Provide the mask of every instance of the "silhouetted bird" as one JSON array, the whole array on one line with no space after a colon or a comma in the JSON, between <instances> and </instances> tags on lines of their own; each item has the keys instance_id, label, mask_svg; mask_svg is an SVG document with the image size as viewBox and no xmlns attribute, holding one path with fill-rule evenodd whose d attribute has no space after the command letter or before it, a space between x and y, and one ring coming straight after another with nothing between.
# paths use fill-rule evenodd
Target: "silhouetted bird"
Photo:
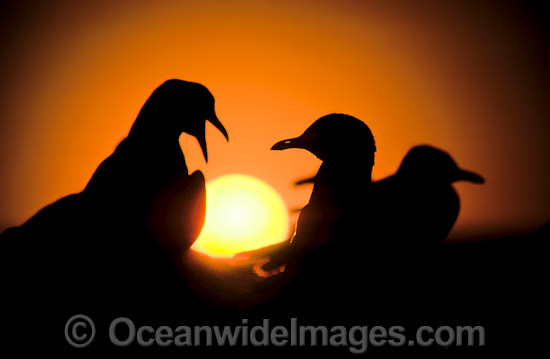
<instances>
[{"instance_id":1,"label":"silhouetted bird","mask_svg":"<svg viewBox=\"0 0 550 359\"><path fill-rule=\"evenodd\" d=\"M273 271L291 261L295 261L314 248L339 239L345 238L352 233L356 219L355 202L361 200L368 191L374 162L375 144L372 133L366 124L354 117L342 114L331 114L319 118L299 137L278 142L273 146L271 150L282 150L292 148L306 149L323 161L317 174L309 203L300 212L294 235L286 245L281 245L271 256L271 261L261 267L266 271Z\"/></svg>"},{"instance_id":2,"label":"silhouetted bird","mask_svg":"<svg viewBox=\"0 0 550 359\"><path fill-rule=\"evenodd\" d=\"M450 155L439 149L426 145L414 147L406 154L396 174L373 183L371 199L372 203L366 244L371 246L373 256L382 254L376 251L386 249L392 252L399 250L406 252L413 250L425 250L431 248L435 248L445 240L458 217L460 206L459 198L452 184L457 181L467 181L475 183L483 183L484 179L477 174L460 169Z\"/></svg>"},{"instance_id":3,"label":"silhouetted bird","mask_svg":"<svg viewBox=\"0 0 550 359\"><path fill-rule=\"evenodd\" d=\"M170 79L156 89L145 103L127 137L118 146L112 155L103 161L81 193L68 196L44 208L21 226L9 229L1 236L3 275L9 274L13 292L21 299L40 296L46 291L57 309L67 310L64 305L76 306L83 301L93 306L96 298L103 298L110 303L118 301L123 307L138 306L154 296L165 302L181 300L168 293L181 291L178 271L183 251L190 247L200 233L205 217L205 180L200 170L189 176L184 156L179 145L179 137L183 131L197 138L206 160L205 122L210 121L228 139L227 132L215 115L213 97L206 87L196 83Z\"/></svg>"},{"instance_id":4,"label":"silhouetted bird","mask_svg":"<svg viewBox=\"0 0 550 359\"><path fill-rule=\"evenodd\" d=\"M196 137L207 162L208 158L205 136L205 125L208 120L228 138L227 132L216 116L214 108L214 98L206 88L199 84L177 80L169 80L154 91L141 110L127 138L123 140L114 153L99 166L82 193L88 196L104 202L100 205L107 207L116 223L123 219L128 220L127 226L136 226L136 220L141 220L147 233L157 240L163 243L169 253L179 257L182 251L190 247L200 232L204 221L205 209L205 186L203 174L199 170L189 176L187 166L179 144L179 136L184 132Z\"/></svg>"}]
</instances>

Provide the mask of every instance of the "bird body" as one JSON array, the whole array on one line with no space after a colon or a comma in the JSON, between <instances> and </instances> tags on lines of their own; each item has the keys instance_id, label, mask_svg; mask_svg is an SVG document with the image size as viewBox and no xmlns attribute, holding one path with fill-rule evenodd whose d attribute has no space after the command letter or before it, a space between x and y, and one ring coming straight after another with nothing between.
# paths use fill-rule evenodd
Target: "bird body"
<instances>
[{"instance_id":1,"label":"bird body","mask_svg":"<svg viewBox=\"0 0 550 359\"><path fill-rule=\"evenodd\" d=\"M458 216L460 203L456 191L450 185L434 185L419 183L411 183L395 175L373 183L371 200L373 205L371 220L374 233L367 241L376 242L380 247L395 250L408 250L425 246L432 246L441 244L450 231Z\"/></svg>"},{"instance_id":2,"label":"bird body","mask_svg":"<svg viewBox=\"0 0 550 359\"><path fill-rule=\"evenodd\" d=\"M176 254L188 248L198 236L204 220L206 202L205 179L199 170L189 176L184 156L177 142L149 141L141 143L144 139L129 137L120 143L115 152L102 162L86 186L82 194L95 202L94 207L104 208L101 215L103 223L112 222L111 229L120 228L122 238L128 238L126 231L130 229L145 233L149 238L162 243L166 248L167 253ZM131 242L124 245L131 246Z\"/></svg>"}]
</instances>

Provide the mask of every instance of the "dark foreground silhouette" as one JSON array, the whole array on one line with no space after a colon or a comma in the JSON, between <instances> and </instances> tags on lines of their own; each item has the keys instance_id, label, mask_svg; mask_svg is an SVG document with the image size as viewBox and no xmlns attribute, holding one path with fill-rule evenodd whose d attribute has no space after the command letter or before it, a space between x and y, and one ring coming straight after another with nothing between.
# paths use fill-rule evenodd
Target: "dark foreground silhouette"
<instances>
[{"instance_id":1,"label":"dark foreground silhouette","mask_svg":"<svg viewBox=\"0 0 550 359\"><path fill-rule=\"evenodd\" d=\"M456 199L450 183L461 178L480 183L481 177L459 170L447 154L427 146L412 150L394 177L374 184L370 183L375 149L373 135L365 124L351 116L334 114L319 119L299 138L278 142L272 149L305 148L324 161L315 179L313 195L301 214L292 242L250 253L248 260L225 261L208 258L187 250L197 236L204 219L204 179L200 173L189 174L176 138L184 131L197 137L206 157L204 126L208 119L227 137L226 131L215 117L212 96L202 85L170 80L155 91L143 108L129 135L111 156L102 163L82 193L66 197L39 212L24 225L4 232L1 239L2 307L2 345L22 350L61 351L75 355L85 352L122 354L173 354L180 356L247 353L276 356L314 352L318 356L341 357L351 353L346 346L264 347L143 347L135 342L127 348L116 348L108 338L110 322L119 317L128 317L138 326L239 326L246 318L253 327L268 319L271 329L278 325L289 327L291 318L297 318L301 325L328 326L404 327L410 340L420 326L484 326L486 347L409 347L407 341L400 347L369 347L367 355L414 352L424 356L491 354L521 350L524 355L548 338L543 317L548 310L546 246L550 229L548 224L526 236L475 243L441 245L457 215ZM84 350L70 347L64 337L64 325L74 314L85 314L95 321L97 335L92 345ZM287 264L285 272L265 278L254 274L266 255L273 258L271 265ZM436 203L437 215L428 215L439 198L449 207ZM387 204L391 215L375 209Z\"/></svg>"}]
</instances>

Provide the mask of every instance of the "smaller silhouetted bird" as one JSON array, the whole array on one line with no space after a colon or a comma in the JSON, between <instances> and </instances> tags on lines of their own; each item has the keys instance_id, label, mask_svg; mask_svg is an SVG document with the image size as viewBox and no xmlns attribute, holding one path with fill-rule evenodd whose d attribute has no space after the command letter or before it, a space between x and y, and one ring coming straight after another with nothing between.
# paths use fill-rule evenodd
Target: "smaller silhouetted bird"
<instances>
[{"instance_id":1,"label":"smaller silhouetted bird","mask_svg":"<svg viewBox=\"0 0 550 359\"><path fill-rule=\"evenodd\" d=\"M368 234L365 243L372 246L372 256L378 256L377 250L387 249L391 252L397 251L422 250L436 247L444 241L452 228L459 214L460 204L459 198L452 184L457 181L467 181L475 183L483 183L484 179L479 175L459 168L450 155L442 150L426 145L420 145L412 148L405 156L396 174L376 182L372 184L371 209L369 216Z\"/></svg>"},{"instance_id":2,"label":"smaller silhouetted bird","mask_svg":"<svg viewBox=\"0 0 550 359\"><path fill-rule=\"evenodd\" d=\"M341 114L331 114L318 118L300 137L280 141L273 146L271 150L281 150L293 148L306 149L323 161L315 179L314 187L308 204L301 211L296 225L295 232L290 241L277 246L277 250L270 254L271 260L261 268L268 272L275 271L290 261L295 261L312 249L347 236L353 230L355 218L354 210L356 201L361 201L368 189L370 182L375 150L374 138L370 129L365 123L352 116Z\"/></svg>"}]
</instances>

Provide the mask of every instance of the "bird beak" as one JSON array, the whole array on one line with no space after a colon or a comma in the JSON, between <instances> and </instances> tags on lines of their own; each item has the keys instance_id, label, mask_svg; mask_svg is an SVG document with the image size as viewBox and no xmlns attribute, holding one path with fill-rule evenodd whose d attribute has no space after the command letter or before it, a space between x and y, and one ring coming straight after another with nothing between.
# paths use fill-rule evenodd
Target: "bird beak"
<instances>
[{"instance_id":1,"label":"bird beak","mask_svg":"<svg viewBox=\"0 0 550 359\"><path fill-rule=\"evenodd\" d=\"M457 175L457 180L462 181L466 181L479 184L483 184L485 181L483 177L476 173L464 170L459 170L458 177Z\"/></svg>"},{"instance_id":2,"label":"bird beak","mask_svg":"<svg viewBox=\"0 0 550 359\"><path fill-rule=\"evenodd\" d=\"M300 186L308 184L312 184L315 183L316 176L311 177L305 178L296 181L294 184L296 186Z\"/></svg>"},{"instance_id":3,"label":"bird beak","mask_svg":"<svg viewBox=\"0 0 550 359\"><path fill-rule=\"evenodd\" d=\"M197 140L199 143L201 148L206 162L208 162L208 156L206 142L205 134L204 132L199 135L196 136Z\"/></svg>"},{"instance_id":4,"label":"bird beak","mask_svg":"<svg viewBox=\"0 0 550 359\"><path fill-rule=\"evenodd\" d=\"M215 113L214 113L211 118L207 119L223 134L227 141L229 141L228 134L226 130L217 117Z\"/></svg>"},{"instance_id":5,"label":"bird beak","mask_svg":"<svg viewBox=\"0 0 550 359\"><path fill-rule=\"evenodd\" d=\"M223 134L227 141L229 141L228 136L228 134L226 130L217 117L215 113L211 116L211 117L207 119L209 121ZM205 132L203 130L201 134L196 136L201 148L206 162L208 162L208 156L206 143Z\"/></svg>"},{"instance_id":6,"label":"bird beak","mask_svg":"<svg viewBox=\"0 0 550 359\"><path fill-rule=\"evenodd\" d=\"M271 150L282 150L292 148L304 148L300 137L296 137L298 138L294 138L281 141L278 142L272 146Z\"/></svg>"}]
</instances>

